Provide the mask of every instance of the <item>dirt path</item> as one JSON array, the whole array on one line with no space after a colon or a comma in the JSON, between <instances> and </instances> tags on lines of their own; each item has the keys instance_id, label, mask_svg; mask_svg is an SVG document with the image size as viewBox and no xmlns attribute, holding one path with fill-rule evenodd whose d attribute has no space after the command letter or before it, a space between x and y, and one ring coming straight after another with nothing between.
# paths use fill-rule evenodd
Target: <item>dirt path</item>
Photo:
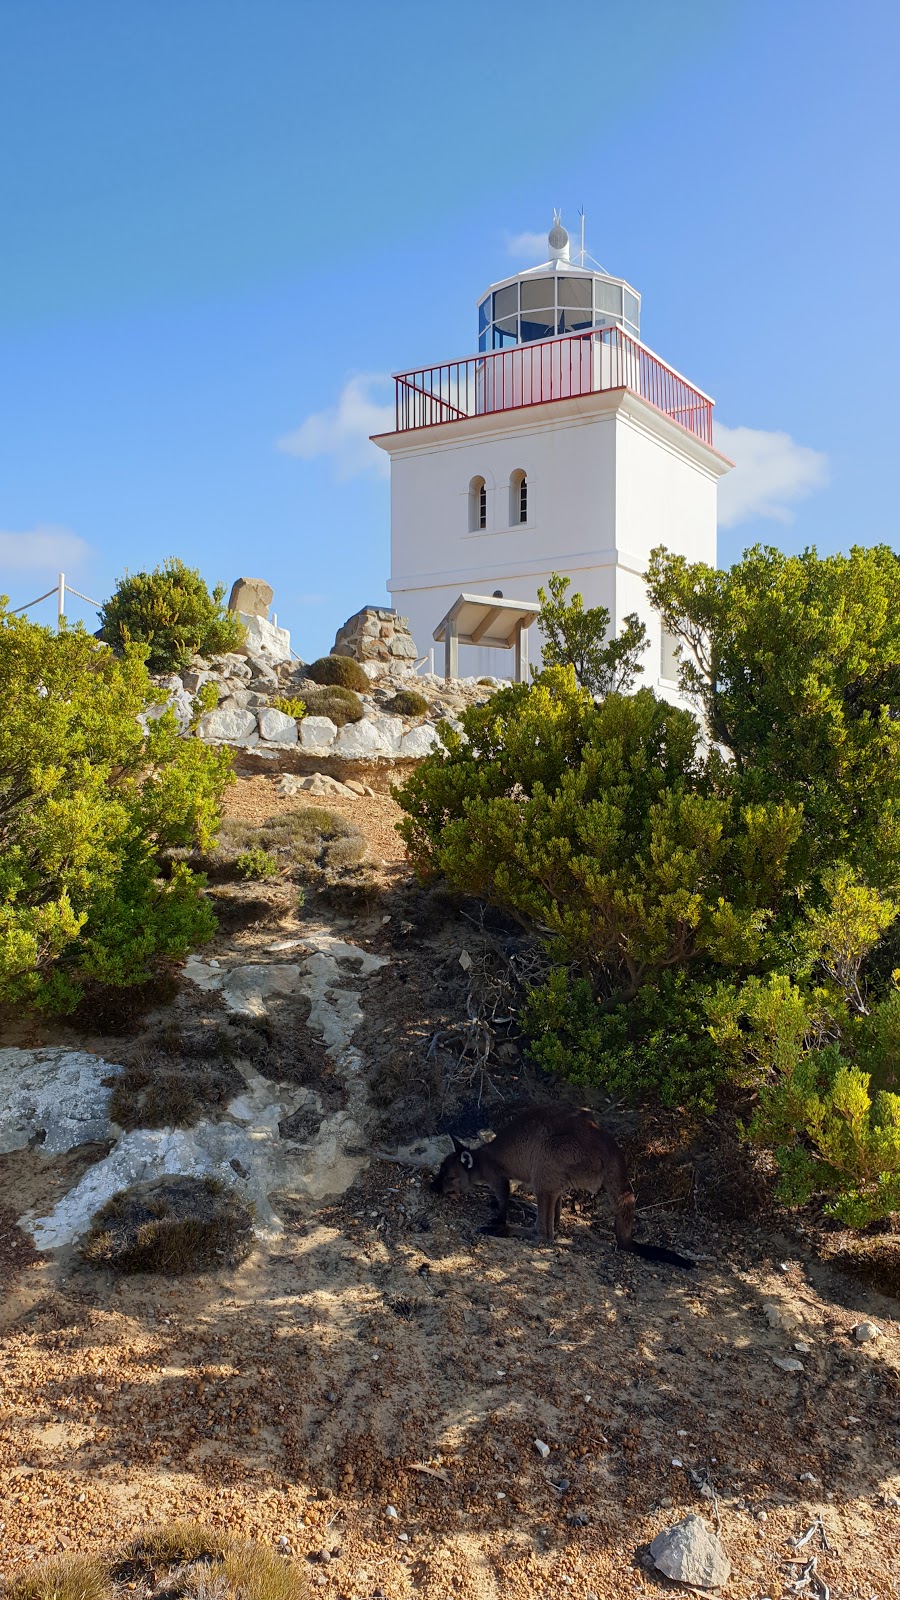
<instances>
[{"instance_id":1,"label":"dirt path","mask_svg":"<svg viewBox=\"0 0 900 1600\"><path fill-rule=\"evenodd\" d=\"M489 1600L569 1593L577 1600L658 1593L664 1585L641 1562L648 1541L690 1510L718 1520L734 1570L729 1597L785 1596L812 1554L833 1598L900 1596L900 1307L825 1269L810 1251L744 1224L721 1228L698 1213L647 1212L642 1228L705 1257L692 1275L657 1269L614 1253L606 1216L569 1204L559 1245L549 1251L478 1235L484 1207L434 1198L422 1171L375 1160L338 1199L318 1203L287 1192L276 1199L286 1230L235 1270L191 1280L118 1279L80 1265L71 1251L34 1260L7 1218L72 1183L75 1169L25 1151L0 1162L0 1267L7 1277L0 1324L0 1574L61 1549L107 1550L147 1522L196 1515L272 1542L285 1536L326 1596ZM330 920L339 937L393 958L360 986L365 1023L356 1036L371 1062L409 1052L410 1070L429 1078L428 1033L460 1007L453 974L465 928L458 920L401 933L411 896ZM346 1105L346 1092L292 999L271 1013L255 1068L275 1080L316 1083L327 1113ZM298 920L277 897L253 924L220 936L220 950L256 951ZM179 1023L217 999L185 986L171 1012ZM872 1318L884 1333L863 1347L851 1335L860 1317ZM387 1134L392 1091L371 1083ZM378 797L378 827L390 824L389 802ZM821 1527L800 1549L791 1544L820 1519Z\"/></svg>"}]
</instances>

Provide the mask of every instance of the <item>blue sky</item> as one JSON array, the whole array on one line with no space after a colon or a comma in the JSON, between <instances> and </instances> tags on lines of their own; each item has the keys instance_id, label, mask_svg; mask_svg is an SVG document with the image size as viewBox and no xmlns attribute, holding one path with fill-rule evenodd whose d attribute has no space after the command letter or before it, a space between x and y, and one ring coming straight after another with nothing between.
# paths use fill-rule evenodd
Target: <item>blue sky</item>
<instances>
[{"instance_id":1,"label":"blue sky","mask_svg":"<svg viewBox=\"0 0 900 1600\"><path fill-rule=\"evenodd\" d=\"M555 205L573 230L584 204L589 249L643 292L643 339L717 399L721 443L740 461L724 504L719 557L725 565L754 540L827 551L897 538L898 217L900 8L886 0L752 0L571 0L560 14L530 1L316 5L295 0L5 0L0 21L0 163L5 234L0 260L0 587L17 605L49 587L60 564L85 593L104 599L123 569L141 570L174 553L226 584L242 572L270 579L277 611L306 659L330 647L337 626L364 602L385 603L390 503L381 454L362 440L388 396L384 373L468 353L475 347L475 301L488 282L539 259L526 236L545 232Z\"/></svg>"}]
</instances>

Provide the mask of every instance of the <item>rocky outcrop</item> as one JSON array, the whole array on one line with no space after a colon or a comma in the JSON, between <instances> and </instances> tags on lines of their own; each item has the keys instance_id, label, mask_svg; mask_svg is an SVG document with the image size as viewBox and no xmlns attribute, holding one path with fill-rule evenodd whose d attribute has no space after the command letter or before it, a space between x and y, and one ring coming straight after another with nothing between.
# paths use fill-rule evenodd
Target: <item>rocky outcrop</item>
<instances>
[{"instance_id":1,"label":"rocky outcrop","mask_svg":"<svg viewBox=\"0 0 900 1600\"><path fill-rule=\"evenodd\" d=\"M409 621L390 609L365 607L350 618L337 632L332 654L349 656L364 664L368 662L379 662L412 665L418 656L409 628Z\"/></svg>"},{"instance_id":2,"label":"rocky outcrop","mask_svg":"<svg viewBox=\"0 0 900 1600\"><path fill-rule=\"evenodd\" d=\"M242 617L253 616L268 619L269 608L273 599L273 589L264 579L241 577L234 582L228 604L228 610L239 613Z\"/></svg>"},{"instance_id":3,"label":"rocky outcrop","mask_svg":"<svg viewBox=\"0 0 900 1600\"><path fill-rule=\"evenodd\" d=\"M244 644L239 647L239 652L249 656L260 655L274 666L291 660L290 634L288 630L277 626L262 616L239 612L239 619L245 625L246 633Z\"/></svg>"}]
</instances>

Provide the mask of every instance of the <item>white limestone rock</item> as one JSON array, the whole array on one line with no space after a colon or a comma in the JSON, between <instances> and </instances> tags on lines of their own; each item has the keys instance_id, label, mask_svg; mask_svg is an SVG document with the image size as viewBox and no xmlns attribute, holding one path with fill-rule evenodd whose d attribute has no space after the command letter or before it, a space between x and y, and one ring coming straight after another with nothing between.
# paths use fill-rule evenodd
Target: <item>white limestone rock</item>
<instances>
[{"instance_id":1,"label":"white limestone rock","mask_svg":"<svg viewBox=\"0 0 900 1600\"><path fill-rule=\"evenodd\" d=\"M432 749L441 744L435 725L425 722L411 729L401 737L399 753L404 758L420 758L430 753Z\"/></svg>"},{"instance_id":2,"label":"white limestone rock","mask_svg":"<svg viewBox=\"0 0 900 1600\"><path fill-rule=\"evenodd\" d=\"M276 963L246 963L230 968L223 968L191 955L185 964L185 975L204 990L221 992L226 1008L235 1013L254 1017L265 1016L266 1002L271 997L291 994L298 989L301 970L297 965Z\"/></svg>"},{"instance_id":3,"label":"white limestone rock","mask_svg":"<svg viewBox=\"0 0 900 1600\"><path fill-rule=\"evenodd\" d=\"M330 719L325 717L307 716L299 724L299 742L303 751L311 755L324 755L330 753L334 745L338 731L336 724Z\"/></svg>"},{"instance_id":4,"label":"white limestone rock","mask_svg":"<svg viewBox=\"0 0 900 1600\"><path fill-rule=\"evenodd\" d=\"M247 747L251 747L258 741L257 716L247 708L217 709L202 716L198 726L198 731L201 738L222 741Z\"/></svg>"},{"instance_id":5,"label":"white limestone rock","mask_svg":"<svg viewBox=\"0 0 900 1600\"><path fill-rule=\"evenodd\" d=\"M382 732L376 725L375 719L364 718L362 721L345 724L339 731L334 744L334 754L351 758L369 758L389 755L391 752Z\"/></svg>"},{"instance_id":6,"label":"white limestone rock","mask_svg":"<svg viewBox=\"0 0 900 1600\"><path fill-rule=\"evenodd\" d=\"M258 722L260 735L266 741L289 745L296 745L298 741L297 719L273 707L268 707L258 712Z\"/></svg>"},{"instance_id":7,"label":"white limestone rock","mask_svg":"<svg viewBox=\"0 0 900 1600\"><path fill-rule=\"evenodd\" d=\"M716 1589L727 1583L731 1574L731 1564L716 1534L704 1519L695 1514L689 1514L686 1518L658 1535L650 1544L649 1551L657 1569L672 1580L701 1589Z\"/></svg>"},{"instance_id":8,"label":"white limestone rock","mask_svg":"<svg viewBox=\"0 0 900 1600\"><path fill-rule=\"evenodd\" d=\"M301 793L320 798L334 797L355 798L354 790L330 775L318 773L302 777L286 773L278 785L278 792L289 796Z\"/></svg>"},{"instance_id":9,"label":"white limestone rock","mask_svg":"<svg viewBox=\"0 0 900 1600\"><path fill-rule=\"evenodd\" d=\"M238 652L250 657L261 655L271 663L290 661L291 657L289 630L280 627L270 622L266 618L238 611L239 620L244 624L246 631L245 640Z\"/></svg>"},{"instance_id":10,"label":"white limestone rock","mask_svg":"<svg viewBox=\"0 0 900 1600\"><path fill-rule=\"evenodd\" d=\"M10 1048L0 1050L0 1155L38 1143L43 1155L62 1154L82 1144L109 1139L112 1130L108 1112L110 1090L102 1081L121 1072L122 1068L88 1052L58 1048L26 1049Z\"/></svg>"},{"instance_id":11,"label":"white limestone rock","mask_svg":"<svg viewBox=\"0 0 900 1600\"><path fill-rule=\"evenodd\" d=\"M393 755L399 754L402 739L404 735L404 725L403 720L400 716L385 714L378 714L368 719L379 734L383 741L386 751Z\"/></svg>"}]
</instances>

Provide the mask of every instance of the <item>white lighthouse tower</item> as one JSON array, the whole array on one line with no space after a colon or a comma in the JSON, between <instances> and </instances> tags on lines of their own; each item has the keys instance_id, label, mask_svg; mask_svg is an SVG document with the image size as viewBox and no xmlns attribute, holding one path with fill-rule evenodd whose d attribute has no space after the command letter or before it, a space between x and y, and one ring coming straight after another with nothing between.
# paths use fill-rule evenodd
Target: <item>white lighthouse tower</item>
<instances>
[{"instance_id":1,"label":"white lighthouse tower","mask_svg":"<svg viewBox=\"0 0 900 1600\"><path fill-rule=\"evenodd\" d=\"M626 615L636 611L647 627L649 640L641 682L674 699L675 658L646 597L643 579L651 549L660 543L690 559L716 564L716 483L731 465L712 445L712 400L640 343L640 296L627 282L571 260L568 236L557 215L548 237L549 261L493 284L478 302L478 354L396 375L396 429L373 439L391 457L391 572L388 586L394 607L408 617L420 654L430 649L436 628L462 593L532 602L553 571L569 576L587 606L604 604L617 634ZM459 651L459 673L511 675L509 652L463 644Z\"/></svg>"}]
</instances>

